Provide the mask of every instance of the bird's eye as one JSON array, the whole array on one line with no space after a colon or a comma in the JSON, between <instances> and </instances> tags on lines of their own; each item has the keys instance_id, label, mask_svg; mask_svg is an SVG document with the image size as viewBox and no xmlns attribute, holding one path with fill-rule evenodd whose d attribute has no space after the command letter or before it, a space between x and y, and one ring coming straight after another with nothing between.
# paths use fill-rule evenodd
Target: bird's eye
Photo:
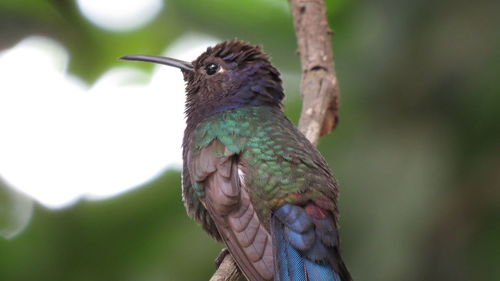
<instances>
[{"instance_id":1,"label":"bird's eye","mask_svg":"<svg viewBox=\"0 0 500 281\"><path fill-rule=\"evenodd\" d=\"M216 73L219 69L219 65L218 65L214 63L209 63L211 64L206 65L205 70L208 75L212 75Z\"/></svg>"}]
</instances>

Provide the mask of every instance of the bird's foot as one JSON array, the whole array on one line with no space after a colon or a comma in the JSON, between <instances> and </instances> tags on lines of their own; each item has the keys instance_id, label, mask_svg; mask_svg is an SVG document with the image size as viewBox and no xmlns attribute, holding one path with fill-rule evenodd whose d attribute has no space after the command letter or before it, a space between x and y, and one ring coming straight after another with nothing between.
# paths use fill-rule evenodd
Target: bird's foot
<instances>
[{"instance_id":1,"label":"bird's foot","mask_svg":"<svg viewBox=\"0 0 500 281\"><path fill-rule=\"evenodd\" d=\"M216 268L219 268L221 264L224 260L226 256L230 254L227 248L223 248L217 257L214 261Z\"/></svg>"}]
</instances>

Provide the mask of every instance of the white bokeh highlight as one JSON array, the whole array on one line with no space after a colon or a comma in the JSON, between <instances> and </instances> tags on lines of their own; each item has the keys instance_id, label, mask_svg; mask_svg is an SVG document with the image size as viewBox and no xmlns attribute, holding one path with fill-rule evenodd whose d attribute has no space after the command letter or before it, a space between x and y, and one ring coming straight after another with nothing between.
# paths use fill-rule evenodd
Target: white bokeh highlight
<instances>
[{"instance_id":1,"label":"white bokeh highlight","mask_svg":"<svg viewBox=\"0 0 500 281\"><path fill-rule=\"evenodd\" d=\"M181 144L184 125L184 82L178 69L157 65L148 84L143 84L139 81L148 81L147 75L134 69L135 65L143 62L121 62L122 67L113 69L104 75L90 88L85 88L84 84L66 73L68 54L60 44L45 37L30 37L9 50L0 54L0 133L0 176L14 188L34 198L46 206L54 208L64 207L83 197L96 199L107 198L128 190L152 179L168 167L181 167ZM214 38L194 34L182 37L167 50L164 55L192 61L208 46L217 42Z\"/></svg>"},{"instance_id":2,"label":"white bokeh highlight","mask_svg":"<svg viewBox=\"0 0 500 281\"><path fill-rule=\"evenodd\" d=\"M163 8L163 0L81 0L77 0L77 5L84 16L94 24L104 29L112 31L128 31L139 28L145 25L155 18Z\"/></svg>"}]
</instances>

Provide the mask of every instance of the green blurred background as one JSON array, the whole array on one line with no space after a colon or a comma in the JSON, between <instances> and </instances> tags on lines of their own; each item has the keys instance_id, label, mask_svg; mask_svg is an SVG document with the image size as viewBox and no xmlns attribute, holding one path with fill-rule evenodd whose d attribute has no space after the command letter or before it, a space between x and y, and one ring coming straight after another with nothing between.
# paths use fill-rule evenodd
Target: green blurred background
<instances>
[{"instance_id":1,"label":"green blurred background","mask_svg":"<svg viewBox=\"0 0 500 281\"><path fill-rule=\"evenodd\" d=\"M334 51L342 101L339 126L333 133L322 138L320 148L340 182L341 233L345 260L355 280L385 281L392 280L500 280L500 76L499 1L334 0L328 2L330 25L335 30ZM53 210L29 201L0 182L0 233L16 226L15 218L28 217L26 209L35 211L23 232L9 239L0 238L0 281L129 280L151 281L182 280L207 280L214 270L213 260L222 246L209 239L186 215L181 202L179 170L168 170L156 179L122 195L103 201L81 201L65 209ZM263 45L283 74L287 95L286 112L296 123L300 113L301 100L298 92L300 68L290 10L285 0L218 0L206 1L184 0L165 0L162 12L149 23L141 28L125 32L108 31L93 24L82 15L75 2L62 0L0 0L0 50L6 50L29 35L43 35L62 43L71 55L69 71L91 85L107 70L120 64L115 58L132 53L159 54L179 37L189 32L211 35L223 39L237 38ZM133 64L150 72L151 65Z\"/></svg>"}]
</instances>

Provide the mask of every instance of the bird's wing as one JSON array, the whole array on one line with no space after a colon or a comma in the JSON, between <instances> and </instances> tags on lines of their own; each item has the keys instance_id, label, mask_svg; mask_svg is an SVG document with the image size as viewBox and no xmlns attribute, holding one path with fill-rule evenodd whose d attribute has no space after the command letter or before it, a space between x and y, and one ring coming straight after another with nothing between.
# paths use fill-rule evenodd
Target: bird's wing
<instances>
[{"instance_id":1,"label":"bird's wing","mask_svg":"<svg viewBox=\"0 0 500 281\"><path fill-rule=\"evenodd\" d=\"M238 265L248 279L252 281L260 281L273 280L274 270L272 238L259 219L250 200L246 187L241 179L242 175L237 155L229 150L218 140L214 140L210 145L188 156L188 166L193 184L201 186L205 190L200 199L214 221L218 231Z\"/></svg>"},{"instance_id":2,"label":"bird's wing","mask_svg":"<svg viewBox=\"0 0 500 281\"><path fill-rule=\"evenodd\" d=\"M182 192L183 202L187 211L188 215L196 221L201 224L202 228L211 236L218 241L222 242L222 238L220 236L213 220L206 209L199 200L198 191L194 189L191 181L191 177L189 171L187 167L187 161L184 161L182 172ZM187 155L187 150L185 147L185 155Z\"/></svg>"}]
</instances>

